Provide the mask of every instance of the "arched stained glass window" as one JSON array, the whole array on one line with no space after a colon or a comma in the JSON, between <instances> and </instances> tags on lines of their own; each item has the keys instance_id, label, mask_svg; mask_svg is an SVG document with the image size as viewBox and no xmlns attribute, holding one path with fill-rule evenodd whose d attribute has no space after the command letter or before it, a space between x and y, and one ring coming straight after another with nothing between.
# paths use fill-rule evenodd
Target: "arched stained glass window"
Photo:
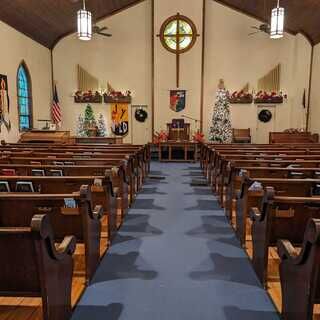
<instances>
[{"instance_id":1,"label":"arched stained glass window","mask_svg":"<svg viewBox=\"0 0 320 320\"><path fill-rule=\"evenodd\" d=\"M29 72L25 63L23 61L18 68L17 77L17 89L18 107L19 123L19 127L20 131L30 130L33 126L32 119L32 100L31 81Z\"/></svg>"}]
</instances>

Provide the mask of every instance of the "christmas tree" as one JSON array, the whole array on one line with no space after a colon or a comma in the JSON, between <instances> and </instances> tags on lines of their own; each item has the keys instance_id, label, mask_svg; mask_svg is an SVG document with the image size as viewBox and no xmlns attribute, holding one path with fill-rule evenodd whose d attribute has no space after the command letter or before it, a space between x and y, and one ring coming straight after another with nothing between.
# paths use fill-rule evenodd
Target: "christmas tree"
<instances>
[{"instance_id":1,"label":"christmas tree","mask_svg":"<svg viewBox=\"0 0 320 320\"><path fill-rule=\"evenodd\" d=\"M96 123L94 113L92 108L90 104L88 104L85 110L84 123L84 127L86 132L86 136L90 136L90 130L96 127Z\"/></svg>"},{"instance_id":2,"label":"christmas tree","mask_svg":"<svg viewBox=\"0 0 320 320\"><path fill-rule=\"evenodd\" d=\"M95 119L93 110L90 104L88 104L85 110L85 120L86 124L87 122L92 123L90 122L95 122Z\"/></svg>"},{"instance_id":3,"label":"christmas tree","mask_svg":"<svg viewBox=\"0 0 320 320\"><path fill-rule=\"evenodd\" d=\"M103 137L107 136L107 130L105 120L102 114L100 112L98 120L98 136Z\"/></svg>"},{"instance_id":4,"label":"christmas tree","mask_svg":"<svg viewBox=\"0 0 320 320\"><path fill-rule=\"evenodd\" d=\"M213 113L212 121L212 125L210 129L209 138L210 141L218 143L232 143L232 128L231 124L229 103L227 91L224 86L223 80L220 81L217 93L215 105Z\"/></svg>"},{"instance_id":5,"label":"christmas tree","mask_svg":"<svg viewBox=\"0 0 320 320\"><path fill-rule=\"evenodd\" d=\"M81 114L78 116L77 131L77 136L79 137L83 137L87 136L85 128L85 125L83 116Z\"/></svg>"}]
</instances>

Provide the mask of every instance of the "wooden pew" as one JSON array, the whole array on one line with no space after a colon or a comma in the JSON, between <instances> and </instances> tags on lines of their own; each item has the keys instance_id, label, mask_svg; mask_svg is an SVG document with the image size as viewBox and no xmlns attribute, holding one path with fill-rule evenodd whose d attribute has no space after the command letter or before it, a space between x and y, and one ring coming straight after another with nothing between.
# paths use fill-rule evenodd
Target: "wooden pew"
<instances>
[{"instance_id":1,"label":"wooden pew","mask_svg":"<svg viewBox=\"0 0 320 320\"><path fill-rule=\"evenodd\" d=\"M308 320L313 318L314 309L314 305L320 303L320 277L319 273L320 263L320 219L310 219L305 230L303 243L300 252L287 240L279 240L277 245L279 254L281 261L279 268L280 274L282 297L282 316L284 320Z\"/></svg>"},{"instance_id":2,"label":"wooden pew","mask_svg":"<svg viewBox=\"0 0 320 320\"><path fill-rule=\"evenodd\" d=\"M111 145L92 145L94 144L86 145L65 145L27 144L5 144L0 147L0 152L34 151L41 152L55 152L66 153L70 152L77 153L120 153L124 155L133 155L136 159L141 165L141 169L147 174L149 173L150 169L150 162L151 158L149 145Z\"/></svg>"},{"instance_id":3,"label":"wooden pew","mask_svg":"<svg viewBox=\"0 0 320 320\"><path fill-rule=\"evenodd\" d=\"M48 216L44 215L36 215L31 218L29 227L0 227L0 250L1 254L0 275L0 296L16 297L41 297L42 301L43 320L68 320L71 316L71 287L73 268L73 264L72 255L75 250L76 242L75 236L66 236L58 247L54 244L55 239L53 234Z\"/></svg>"},{"instance_id":4,"label":"wooden pew","mask_svg":"<svg viewBox=\"0 0 320 320\"><path fill-rule=\"evenodd\" d=\"M247 167L235 166L232 162L228 164L227 172L227 176L224 182L225 197L223 197L224 205L227 217L231 220L232 216L232 211L234 210L238 196L240 193L241 187L243 183L243 177L246 176L251 179L268 177L271 178L281 178L285 179L292 178L307 179L305 178L314 179L320 179L320 168L303 168L304 163L299 164L301 167L286 168L272 167L253 167L245 166Z\"/></svg>"},{"instance_id":5,"label":"wooden pew","mask_svg":"<svg viewBox=\"0 0 320 320\"><path fill-rule=\"evenodd\" d=\"M234 166L241 167L255 167L259 166L263 167L282 168L286 168L289 166L293 167L294 166L302 167L307 168L318 168L320 165L320 160L306 160L302 159L294 160L289 160L284 158L281 160L236 160L232 160ZM218 199L221 205L224 206L224 196L226 193L226 185L229 180L229 163L226 162L226 166L224 166L223 170L217 170L214 175L212 179L212 183L213 185L212 190L218 193Z\"/></svg>"},{"instance_id":6,"label":"wooden pew","mask_svg":"<svg viewBox=\"0 0 320 320\"><path fill-rule=\"evenodd\" d=\"M121 224L123 219L123 214L122 210L120 219L117 219L116 199L114 193L111 179L108 173L104 176L25 176L0 176L0 182L7 182L11 192L16 192L17 183L22 182L26 182L31 183L35 191L42 194L70 194L80 189L82 185L88 185L91 191L92 201L93 208L97 205L102 205L106 219L107 242L104 246L109 246L114 238L118 228Z\"/></svg>"},{"instance_id":7,"label":"wooden pew","mask_svg":"<svg viewBox=\"0 0 320 320\"><path fill-rule=\"evenodd\" d=\"M261 283L266 287L267 281L268 260L269 252L269 247L275 247L278 239L287 239L297 245L301 246L305 229L310 218L320 218L320 197L283 197L275 196L275 189L266 187L262 202L259 208L253 206L250 210L250 217L252 221L252 225L251 229L252 237L253 254L252 261L253 267Z\"/></svg>"},{"instance_id":8,"label":"wooden pew","mask_svg":"<svg viewBox=\"0 0 320 320\"><path fill-rule=\"evenodd\" d=\"M311 150L320 151L320 144L282 144L272 145L242 144L241 146L232 144L228 145L214 144L200 144L200 159L201 167L203 168L205 176L208 176L208 171L215 161L216 154L220 151L229 151L231 150L247 152L263 150L270 150L274 151L278 150L280 152L284 150L290 150L294 151L303 150Z\"/></svg>"},{"instance_id":9,"label":"wooden pew","mask_svg":"<svg viewBox=\"0 0 320 320\"><path fill-rule=\"evenodd\" d=\"M52 176L57 170L62 172L63 176L97 176L110 175L112 182L117 199L117 208L121 210L123 217L128 210L129 204L131 205L134 199L133 193L134 189L132 186L133 180L129 177L127 175L128 170L126 170L124 164L121 162L115 165L114 164L98 165L88 165L84 164L80 165L57 165L53 164L47 165L42 165L37 162L33 164L27 161L28 164L0 164L0 175L6 175L3 170L10 169L15 171L14 175L25 176L33 176L33 170L44 170L46 176Z\"/></svg>"},{"instance_id":10,"label":"wooden pew","mask_svg":"<svg viewBox=\"0 0 320 320\"><path fill-rule=\"evenodd\" d=\"M284 143L318 143L319 141L319 135L317 134L313 134L309 132L298 132L294 133L286 132L270 132L269 135L269 143L271 144Z\"/></svg>"},{"instance_id":11,"label":"wooden pew","mask_svg":"<svg viewBox=\"0 0 320 320\"><path fill-rule=\"evenodd\" d=\"M24 227L29 226L32 218L36 214L48 214L57 239L62 239L67 235L73 234L79 243L84 243L85 251L85 273L86 281L89 282L93 276L96 270L100 260L100 247L101 219L103 215L103 210L102 206L96 206L93 210L91 192L88 186L82 186L79 192L68 194L37 194L15 193L0 193L0 227ZM76 204L77 208L65 208L65 199L73 199Z\"/></svg>"},{"instance_id":12,"label":"wooden pew","mask_svg":"<svg viewBox=\"0 0 320 320\"><path fill-rule=\"evenodd\" d=\"M248 177L246 173L243 174L240 190L237 198L235 220L235 227L236 233L242 245L245 245L247 225L247 219L249 216L249 211L251 207L257 207L261 203L264 193L263 189L259 190L250 190L250 186L255 182L261 183L262 187L270 187L274 188L276 196L301 197L309 197L313 196L315 190L320 190L316 187L320 184L320 179L295 179L273 178L258 178L252 179Z\"/></svg>"},{"instance_id":13,"label":"wooden pew","mask_svg":"<svg viewBox=\"0 0 320 320\"><path fill-rule=\"evenodd\" d=\"M77 159L70 157L65 156L64 158L54 158L32 157L13 157L7 156L0 159L0 164L10 163L13 164L31 164L54 165L62 166L69 165L94 165L109 168L107 167L122 166L126 169L125 170L126 176L129 182L130 190L130 197L133 199L140 188L142 179L139 175L139 170L133 163L132 158L128 158L127 160L113 159L104 159L87 158Z\"/></svg>"}]
</instances>

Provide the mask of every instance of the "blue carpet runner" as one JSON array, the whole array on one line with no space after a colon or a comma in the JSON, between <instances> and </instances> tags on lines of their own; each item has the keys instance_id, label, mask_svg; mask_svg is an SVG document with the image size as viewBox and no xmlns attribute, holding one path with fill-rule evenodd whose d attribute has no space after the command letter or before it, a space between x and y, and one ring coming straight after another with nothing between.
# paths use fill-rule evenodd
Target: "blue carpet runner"
<instances>
[{"instance_id":1,"label":"blue carpet runner","mask_svg":"<svg viewBox=\"0 0 320 320\"><path fill-rule=\"evenodd\" d=\"M104 258L91 284L87 289L73 315L72 320L213 320L275 320L279 318L269 298L260 285L248 260L211 191L205 187L191 187L190 183L193 178L200 178L201 172L198 165L152 163L152 174L165 176L165 180L148 180L129 213L112 247Z\"/></svg>"}]
</instances>

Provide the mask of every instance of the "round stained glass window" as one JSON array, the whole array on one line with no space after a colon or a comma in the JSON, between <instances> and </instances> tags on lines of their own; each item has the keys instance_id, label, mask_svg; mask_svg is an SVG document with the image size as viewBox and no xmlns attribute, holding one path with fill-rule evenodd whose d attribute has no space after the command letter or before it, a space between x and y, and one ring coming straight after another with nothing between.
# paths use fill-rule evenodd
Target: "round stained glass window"
<instances>
[{"instance_id":1,"label":"round stained glass window","mask_svg":"<svg viewBox=\"0 0 320 320\"><path fill-rule=\"evenodd\" d=\"M192 48L196 41L197 37L197 31L195 26L193 22L188 18L182 15L178 14L167 19L163 24L160 31L160 37L162 45L169 51L175 53L182 53L187 51Z\"/></svg>"}]
</instances>

